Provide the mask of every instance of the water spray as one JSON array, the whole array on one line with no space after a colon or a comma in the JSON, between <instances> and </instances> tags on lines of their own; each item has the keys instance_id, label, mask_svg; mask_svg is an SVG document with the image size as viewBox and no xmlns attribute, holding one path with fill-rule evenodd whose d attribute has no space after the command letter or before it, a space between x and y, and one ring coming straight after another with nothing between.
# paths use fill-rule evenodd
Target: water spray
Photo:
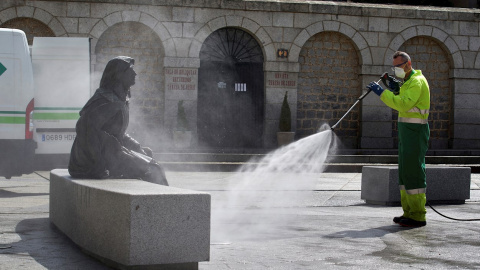
<instances>
[{"instance_id":1,"label":"water spray","mask_svg":"<svg viewBox=\"0 0 480 270\"><path fill-rule=\"evenodd\" d=\"M356 101L346 113L338 120L336 124L334 124L331 128L331 130L334 130L339 123L344 119L355 106L363 99L373 90L369 89L368 90L367 92L366 92L358 98L357 99ZM383 79L381 79L376 82L377 84Z\"/></svg>"}]
</instances>

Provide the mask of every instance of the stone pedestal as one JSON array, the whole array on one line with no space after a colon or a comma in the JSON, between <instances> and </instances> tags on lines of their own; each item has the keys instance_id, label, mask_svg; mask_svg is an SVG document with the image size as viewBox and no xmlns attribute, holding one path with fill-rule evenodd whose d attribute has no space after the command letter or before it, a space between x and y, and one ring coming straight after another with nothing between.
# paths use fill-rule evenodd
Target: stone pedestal
<instances>
[{"instance_id":1,"label":"stone pedestal","mask_svg":"<svg viewBox=\"0 0 480 270\"><path fill-rule=\"evenodd\" d=\"M62 232L86 252L98 258L108 265L123 269L168 269L172 268L185 269L197 269L199 261L209 261L210 252L210 222L211 200L210 195L206 193L159 185L135 179L108 179L104 180L80 179L72 179L67 170L57 169L50 172L50 221Z\"/></svg>"},{"instance_id":2,"label":"stone pedestal","mask_svg":"<svg viewBox=\"0 0 480 270\"><path fill-rule=\"evenodd\" d=\"M426 196L428 202L435 203L458 204L465 203L465 200L470 198L471 167L426 167L427 189ZM361 199L370 204L391 205L400 205L400 195L398 181L398 167L384 166L364 166L362 170L361 191Z\"/></svg>"}]
</instances>

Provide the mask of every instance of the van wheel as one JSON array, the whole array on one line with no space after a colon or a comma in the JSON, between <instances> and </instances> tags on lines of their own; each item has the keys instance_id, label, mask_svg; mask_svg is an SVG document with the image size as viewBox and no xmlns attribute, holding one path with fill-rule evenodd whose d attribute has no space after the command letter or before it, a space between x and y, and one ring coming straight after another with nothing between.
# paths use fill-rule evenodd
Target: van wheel
<instances>
[{"instance_id":1,"label":"van wheel","mask_svg":"<svg viewBox=\"0 0 480 270\"><path fill-rule=\"evenodd\" d=\"M11 179L12 176L5 176L6 179Z\"/></svg>"}]
</instances>

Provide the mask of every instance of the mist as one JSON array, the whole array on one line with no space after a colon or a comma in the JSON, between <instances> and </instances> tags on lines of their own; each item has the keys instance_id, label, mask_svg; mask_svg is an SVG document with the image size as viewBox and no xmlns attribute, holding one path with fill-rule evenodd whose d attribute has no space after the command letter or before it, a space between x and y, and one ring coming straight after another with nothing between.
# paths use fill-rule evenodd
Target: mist
<instances>
[{"instance_id":1,"label":"mist","mask_svg":"<svg viewBox=\"0 0 480 270\"><path fill-rule=\"evenodd\" d=\"M271 152L259 160L251 160L248 164L241 167L229 181L229 185L221 203L213 204L212 208L212 243L226 243L242 239L253 239L259 235L274 234L276 230L288 224L296 216L292 212L293 208L302 204L306 193L315 189L319 173L323 172L325 161L332 143L333 132L324 125L319 132Z\"/></svg>"}]
</instances>

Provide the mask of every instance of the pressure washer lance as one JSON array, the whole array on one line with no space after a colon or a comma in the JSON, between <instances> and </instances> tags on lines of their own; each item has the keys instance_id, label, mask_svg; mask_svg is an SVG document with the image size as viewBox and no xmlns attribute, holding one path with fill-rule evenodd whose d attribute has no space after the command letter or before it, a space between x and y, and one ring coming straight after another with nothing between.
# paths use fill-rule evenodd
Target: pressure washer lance
<instances>
[{"instance_id":1,"label":"pressure washer lance","mask_svg":"<svg viewBox=\"0 0 480 270\"><path fill-rule=\"evenodd\" d=\"M338 121L338 122L331 127L331 130L334 130L339 123L344 119L355 106L364 98L373 90L369 89L368 90L367 92L366 92L358 98L357 99L357 100L352 106ZM377 85L381 80L383 79L381 79L377 81Z\"/></svg>"}]
</instances>

